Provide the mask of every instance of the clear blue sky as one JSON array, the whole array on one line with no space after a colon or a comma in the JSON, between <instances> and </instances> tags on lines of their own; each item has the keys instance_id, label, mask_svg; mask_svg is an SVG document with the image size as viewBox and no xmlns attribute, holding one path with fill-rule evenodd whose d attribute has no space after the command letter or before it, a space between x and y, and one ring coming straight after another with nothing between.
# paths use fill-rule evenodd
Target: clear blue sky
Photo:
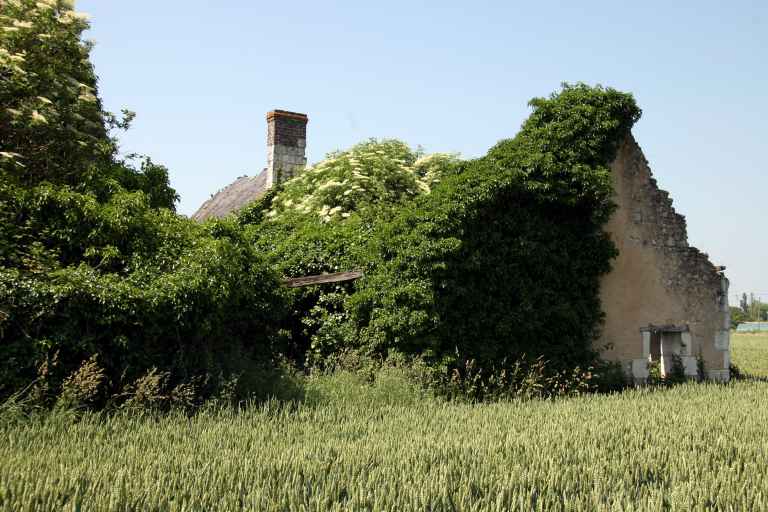
<instances>
[{"instance_id":1,"label":"clear blue sky","mask_svg":"<svg viewBox=\"0 0 768 512\"><path fill-rule=\"evenodd\" d=\"M170 168L172 184L181 194L180 213L191 214L208 196L243 174L255 175L265 166L265 113L275 107L308 113L308 155L310 162L369 137L396 137L430 151L459 152L467 158L481 155L498 140L513 136L528 114L527 100L554 92L562 81L598 83L633 93L645 114L634 130L661 187L671 192L677 210L688 219L689 241L728 269L732 294L751 291L768 294L768 1L588 2L449 1L320 1L268 2L257 0L130 0L78 0L77 9L91 14L92 28L88 36L97 42L93 55L103 98L108 109L130 108L138 113L133 129L122 137L123 151L144 153Z\"/></svg>"}]
</instances>

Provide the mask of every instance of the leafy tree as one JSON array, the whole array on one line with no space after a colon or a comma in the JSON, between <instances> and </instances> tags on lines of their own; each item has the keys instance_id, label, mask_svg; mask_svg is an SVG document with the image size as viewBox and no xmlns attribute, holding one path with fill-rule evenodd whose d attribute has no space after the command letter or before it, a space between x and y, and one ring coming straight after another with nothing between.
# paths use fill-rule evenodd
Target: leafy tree
<instances>
[{"instance_id":1,"label":"leafy tree","mask_svg":"<svg viewBox=\"0 0 768 512\"><path fill-rule=\"evenodd\" d=\"M232 222L215 222L202 226L174 213L176 194L169 184L167 169L144 157L137 168L130 159L120 158L112 130L128 127L132 114L126 112L122 120L103 110L89 57L90 45L80 38L88 22L65 0L7 0L0 5L0 183L0 396L36 382L53 396L84 361L101 365L105 375L103 399L129 389L133 382L154 370L168 375L167 384L194 383L201 393L212 393L218 381L245 371L250 363L270 360L284 303L273 272Z\"/></svg>"},{"instance_id":2,"label":"leafy tree","mask_svg":"<svg viewBox=\"0 0 768 512\"><path fill-rule=\"evenodd\" d=\"M88 26L86 15L73 11L72 2L63 0L9 0L0 6L0 91L0 163L4 182L31 187L45 182L72 187L76 191L96 193L102 200L121 188L130 191L141 190L151 195L155 205L172 209L177 195L168 185L167 170L146 159L138 171L116 158L118 144L109 135L111 129L127 129L134 114L125 110L121 119L103 110L98 93L95 73L89 59L91 44L82 40L81 34Z\"/></svg>"},{"instance_id":3,"label":"leafy tree","mask_svg":"<svg viewBox=\"0 0 768 512\"><path fill-rule=\"evenodd\" d=\"M741 307L730 307L731 325L731 329L735 329L739 324L745 322L749 320L748 315L744 313Z\"/></svg>"},{"instance_id":4,"label":"leafy tree","mask_svg":"<svg viewBox=\"0 0 768 512\"><path fill-rule=\"evenodd\" d=\"M740 302L740 313L736 316L743 321L763 321L768 320L768 303L763 302L758 299L756 299L754 294L750 294L748 298L747 293L743 293ZM732 319L734 316L734 308L731 308L732 314Z\"/></svg>"}]
</instances>

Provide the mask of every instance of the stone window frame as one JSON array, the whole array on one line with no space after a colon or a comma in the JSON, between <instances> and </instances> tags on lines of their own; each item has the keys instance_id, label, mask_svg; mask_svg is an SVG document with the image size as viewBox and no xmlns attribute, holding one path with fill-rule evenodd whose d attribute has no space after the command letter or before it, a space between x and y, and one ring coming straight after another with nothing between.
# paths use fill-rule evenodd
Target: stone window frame
<instances>
[{"instance_id":1,"label":"stone window frame","mask_svg":"<svg viewBox=\"0 0 768 512\"><path fill-rule=\"evenodd\" d=\"M649 375L648 366L651 359L651 350L652 336L657 335L661 336L660 343L660 358L662 362L662 375L668 371L663 362L665 356L679 356L683 365L684 372L687 377L698 378L698 363L693 351L693 337L688 325L675 325L671 324L661 325L650 324L640 329L642 348L642 357L632 361L632 376L636 384L641 385L647 383ZM671 354L666 353L664 339L664 334L679 334L679 341L676 347L673 341Z\"/></svg>"}]
</instances>

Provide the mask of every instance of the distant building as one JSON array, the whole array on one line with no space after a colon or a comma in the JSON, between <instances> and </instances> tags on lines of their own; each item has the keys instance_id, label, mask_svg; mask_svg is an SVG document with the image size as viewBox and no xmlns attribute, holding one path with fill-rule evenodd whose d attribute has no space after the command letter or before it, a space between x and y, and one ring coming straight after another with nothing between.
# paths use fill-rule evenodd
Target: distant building
<instances>
[{"instance_id":1,"label":"distant building","mask_svg":"<svg viewBox=\"0 0 768 512\"><path fill-rule=\"evenodd\" d=\"M768 322L744 322L737 325L736 331L742 333L768 332Z\"/></svg>"}]
</instances>

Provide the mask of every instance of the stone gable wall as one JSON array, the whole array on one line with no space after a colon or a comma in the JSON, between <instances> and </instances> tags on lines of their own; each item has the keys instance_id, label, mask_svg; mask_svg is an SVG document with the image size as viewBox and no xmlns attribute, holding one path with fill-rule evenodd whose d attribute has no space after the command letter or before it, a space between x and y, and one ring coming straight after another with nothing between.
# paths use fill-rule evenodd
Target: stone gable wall
<instances>
[{"instance_id":1,"label":"stone gable wall","mask_svg":"<svg viewBox=\"0 0 768 512\"><path fill-rule=\"evenodd\" d=\"M682 333L670 333L666 339L676 338L675 347L689 376L696 376L698 359L703 360L706 377L718 380L727 380L730 361L729 342L730 321L727 300L727 281L721 271L710 262L707 255L688 245L685 218L674 210L668 192L659 189L641 149L631 136L622 144L615 160L611 165L617 210L605 228L621 253L613 263L613 270L602 280L601 297L606 317L603 333L597 348L610 347L602 353L606 359L621 361L627 373L640 382L647 376L647 357L652 334L666 328L684 329Z\"/></svg>"}]
</instances>

